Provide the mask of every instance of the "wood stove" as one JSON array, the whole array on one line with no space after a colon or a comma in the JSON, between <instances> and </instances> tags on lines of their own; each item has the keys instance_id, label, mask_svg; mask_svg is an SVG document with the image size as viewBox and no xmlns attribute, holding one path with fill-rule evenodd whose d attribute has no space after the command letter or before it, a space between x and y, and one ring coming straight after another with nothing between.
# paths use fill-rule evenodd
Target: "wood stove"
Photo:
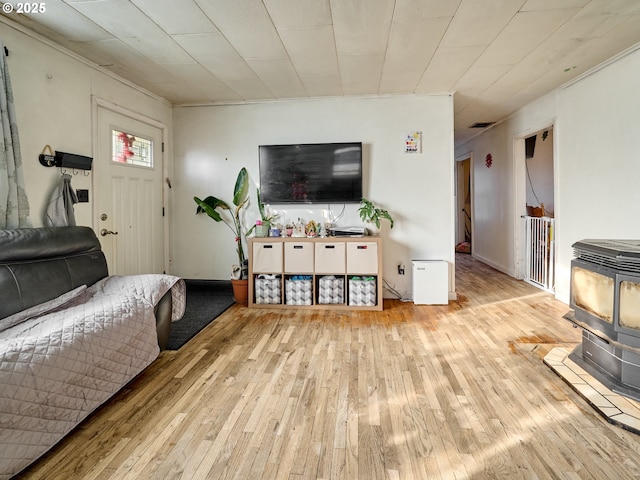
<instances>
[{"instance_id":1,"label":"wood stove","mask_svg":"<svg viewBox=\"0 0 640 480\"><path fill-rule=\"evenodd\" d=\"M571 263L570 305L573 310L563 317L583 329L581 342L569 357L613 391L640 400L640 240L583 240L573 244L574 258Z\"/></svg>"}]
</instances>

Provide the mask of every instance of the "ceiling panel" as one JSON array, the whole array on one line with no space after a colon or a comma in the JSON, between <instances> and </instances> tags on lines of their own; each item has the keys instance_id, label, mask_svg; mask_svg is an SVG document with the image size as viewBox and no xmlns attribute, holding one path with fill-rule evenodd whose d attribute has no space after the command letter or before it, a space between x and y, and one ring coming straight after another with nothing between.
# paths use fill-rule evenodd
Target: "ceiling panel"
<instances>
[{"instance_id":1,"label":"ceiling panel","mask_svg":"<svg viewBox=\"0 0 640 480\"><path fill-rule=\"evenodd\" d=\"M510 73L514 66L524 59L551 35L577 13L576 9L533 11L517 14L480 56L477 60L453 87L456 90L474 94L476 96L490 95L500 90L503 85L508 82L500 82L503 77L514 79L521 86L523 81L529 83L537 77L536 70L527 69L526 77L518 76L518 68L512 76ZM494 85L498 85L497 89L486 90ZM548 55L544 54L540 56L548 59Z\"/></svg>"},{"instance_id":2,"label":"ceiling panel","mask_svg":"<svg viewBox=\"0 0 640 480\"><path fill-rule=\"evenodd\" d=\"M253 59L248 59L248 63L276 98L295 98L307 96L305 88L288 58L276 59L264 59L257 58Z\"/></svg>"},{"instance_id":3,"label":"ceiling panel","mask_svg":"<svg viewBox=\"0 0 640 480\"><path fill-rule=\"evenodd\" d=\"M376 94L378 91L383 60L383 54L378 55L339 55L339 59L340 70L344 95L367 95Z\"/></svg>"},{"instance_id":4,"label":"ceiling panel","mask_svg":"<svg viewBox=\"0 0 640 480\"><path fill-rule=\"evenodd\" d=\"M446 17L452 19L459 7L461 0L396 0L394 13L393 17L395 21L411 21L421 19L429 19L442 18Z\"/></svg>"},{"instance_id":5,"label":"ceiling panel","mask_svg":"<svg viewBox=\"0 0 640 480\"><path fill-rule=\"evenodd\" d=\"M336 46L339 55L357 55L384 54L390 29L393 12L393 3L386 0L353 0L347 1L333 0L331 4L334 20L334 26Z\"/></svg>"},{"instance_id":6,"label":"ceiling panel","mask_svg":"<svg viewBox=\"0 0 640 480\"><path fill-rule=\"evenodd\" d=\"M505 27L516 14L522 4L522 1L506 0L462 0L442 43L442 47L489 45Z\"/></svg>"},{"instance_id":7,"label":"ceiling panel","mask_svg":"<svg viewBox=\"0 0 640 480\"><path fill-rule=\"evenodd\" d=\"M307 92L310 97L321 97L325 96L334 97L343 95L341 77L337 74L333 75L309 76L302 76L301 79L304 86Z\"/></svg>"},{"instance_id":8,"label":"ceiling panel","mask_svg":"<svg viewBox=\"0 0 640 480\"><path fill-rule=\"evenodd\" d=\"M133 38L156 34L163 31L148 17L144 14L134 5L127 0L101 0L99 1L73 2L67 2L76 10L114 36L121 38Z\"/></svg>"},{"instance_id":9,"label":"ceiling panel","mask_svg":"<svg viewBox=\"0 0 640 480\"><path fill-rule=\"evenodd\" d=\"M200 7L214 22L220 31L241 55L246 58L270 58L279 59L285 57L286 53L265 6L261 0L246 0L240 1L226 0L213 2L206 0L195 0Z\"/></svg>"},{"instance_id":10,"label":"ceiling panel","mask_svg":"<svg viewBox=\"0 0 640 480\"><path fill-rule=\"evenodd\" d=\"M520 9L521 12L544 10L555 10L559 8L563 8L567 9L574 8L581 8L590 3L593 0L564 0L560 1L556 0L527 0Z\"/></svg>"},{"instance_id":11,"label":"ceiling panel","mask_svg":"<svg viewBox=\"0 0 640 480\"><path fill-rule=\"evenodd\" d=\"M554 68L546 70L540 74L538 78L523 87L518 93L524 93L531 92L539 96L541 92L545 92L558 87L568 82L573 75L579 75L589 70L592 62L598 64L606 60L612 56L611 50L600 42L595 40L589 40L580 44L571 54L571 58L573 66L571 68L565 67L565 64L558 64Z\"/></svg>"},{"instance_id":12,"label":"ceiling panel","mask_svg":"<svg viewBox=\"0 0 640 480\"><path fill-rule=\"evenodd\" d=\"M435 19L419 19L392 23L388 47L386 53L380 89L381 93L413 92L440 42L449 23L449 18L437 18Z\"/></svg>"},{"instance_id":13,"label":"ceiling panel","mask_svg":"<svg viewBox=\"0 0 640 480\"><path fill-rule=\"evenodd\" d=\"M95 52L102 60L101 66L108 68L112 66L120 66L125 68L129 68L135 71L142 65L154 65L158 71L163 71L158 65L153 63L119 39L112 39L110 40L103 40L92 42L83 42L81 45Z\"/></svg>"},{"instance_id":14,"label":"ceiling panel","mask_svg":"<svg viewBox=\"0 0 640 480\"><path fill-rule=\"evenodd\" d=\"M113 38L113 36L88 19L83 15L61 0L48 0L46 3L46 14L36 13L25 15L25 17L33 19L38 24L54 31L63 38L75 41L87 41L102 40Z\"/></svg>"},{"instance_id":15,"label":"ceiling panel","mask_svg":"<svg viewBox=\"0 0 640 480\"><path fill-rule=\"evenodd\" d=\"M174 35L172 38L197 62L205 67L224 81L231 82L246 79L255 79L257 77L246 62L220 33L211 33L209 34L181 35Z\"/></svg>"},{"instance_id":16,"label":"ceiling panel","mask_svg":"<svg viewBox=\"0 0 640 480\"><path fill-rule=\"evenodd\" d=\"M542 69L536 69L532 63L526 69L518 65L512 68L484 91L483 94L491 95L496 91L503 92L509 95L515 94L523 88L523 86L535 81L542 73Z\"/></svg>"},{"instance_id":17,"label":"ceiling panel","mask_svg":"<svg viewBox=\"0 0 640 480\"><path fill-rule=\"evenodd\" d=\"M241 96L243 100L253 101L268 100L275 100L275 96L264 83L264 82L256 77L257 78L251 78L235 80L230 84L237 93ZM210 98L207 103L212 103Z\"/></svg>"},{"instance_id":18,"label":"ceiling panel","mask_svg":"<svg viewBox=\"0 0 640 480\"><path fill-rule=\"evenodd\" d=\"M549 10L518 13L479 57L477 63L481 65L514 65L525 57L578 12L578 9L565 9L561 10Z\"/></svg>"},{"instance_id":19,"label":"ceiling panel","mask_svg":"<svg viewBox=\"0 0 640 480\"><path fill-rule=\"evenodd\" d=\"M171 37L163 33L158 33L146 36L143 38L138 37L128 38L122 38L123 42L142 54L147 58L159 64L172 63L177 63L184 64L195 63L192 57L179 46Z\"/></svg>"},{"instance_id":20,"label":"ceiling panel","mask_svg":"<svg viewBox=\"0 0 640 480\"><path fill-rule=\"evenodd\" d=\"M571 19L566 24L562 29L557 32L557 39L563 39L570 38L585 39L600 38L608 34L626 21L625 15L615 14L610 14L608 8L604 10L595 10L591 4L580 11ZM636 15L640 13L639 9L634 7L629 9ZM640 7L640 2L635 2L635 6Z\"/></svg>"},{"instance_id":21,"label":"ceiling panel","mask_svg":"<svg viewBox=\"0 0 640 480\"><path fill-rule=\"evenodd\" d=\"M640 3L636 0L592 0L590 3L585 5L584 13L596 13L601 11L603 14L610 15L626 15L631 13L640 14Z\"/></svg>"},{"instance_id":22,"label":"ceiling panel","mask_svg":"<svg viewBox=\"0 0 640 480\"><path fill-rule=\"evenodd\" d=\"M161 28L170 35L183 34L214 33L218 31L211 21L193 0L131 0L131 2L144 12Z\"/></svg>"},{"instance_id":23,"label":"ceiling panel","mask_svg":"<svg viewBox=\"0 0 640 480\"><path fill-rule=\"evenodd\" d=\"M322 27L300 28L288 28L279 30L279 34L292 62L300 76L333 75L338 75L338 66L335 45L333 41L334 35L332 26L324 26Z\"/></svg>"},{"instance_id":24,"label":"ceiling panel","mask_svg":"<svg viewBox=\"0 0 640 480\"><path fill-rule=\"evenodd\" d=\"M274 24L278 29L287 28L295 28L325 26L332 24L331 10L329 0L264 0L264 3Z\"/></svg>"},{"instance_id":25,"label":"ceiling panel","mask_svg":"<svg viewBox=\"0 0 640 480\"><path fill-rule=\"evenodd\" d=\"M500 78L507 73L510 67L506 65L482 65L474 64L454 86L454 90L459 91L464 91L475 95L479 95L483 92Z\"/></svg>"},{"instance_id":26,"label":"ceiling panel","mask_svg":"<svg viewBox=\"0 0 640 480\"><path fill-rule=\"evenodd\" d=\"M147 57L157 63L189 63L191 58L155 23L134 5L126 0L102 0L87 2L75 2L71 4L77 10L104 29Z\"/></svg>"},{"instance_id":27,"label":"ceiling panel","mask_svg":"<svg viewBox=\"0 0 640 480\"><path fill-rule=\"evenodd\" d=\"M175 78L177 78L184 82L184 88L193 88L199 91L203 91L207 90L213 92L217 92L224 100L239 99L238 95L209 71L200 65L196 64L185 65L175 64L166 64L161 67L171 74Z\"/></svg>"},{"instance_id":28,"label":"ceiling panel","mask_svg":"<svg viewBox=\"0 0 640 480\"><path fill-rule=\"evenodd\" d=\"M426 93L442 91L452 91L455 84L462 76L475 62L481 53L485 50L485 46L466 46L462 47L439 47L432 58L416 89L417 93Z\"/></svg>"},{"instance_id":29,"label":"ceiling panel","mask_svg":"<svg viewBox=\"0 0 640 480\"><path fill-rule=\"evenodd\" d=\"M173 82L169 82L163 83L159 82L151 84L150 90L173 103L178 104L189 104L196 103L196 101L186 89L177 81Z\"/></svg>"}]
</instances>

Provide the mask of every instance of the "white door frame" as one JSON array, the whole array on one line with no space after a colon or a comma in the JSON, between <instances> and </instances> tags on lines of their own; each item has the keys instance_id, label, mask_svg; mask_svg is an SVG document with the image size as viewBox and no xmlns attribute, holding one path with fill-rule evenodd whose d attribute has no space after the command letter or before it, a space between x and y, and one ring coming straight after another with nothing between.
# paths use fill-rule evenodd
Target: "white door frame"
<instances>
[{"instance_id":1,"label":"white door frame","mask_svg":"<svg viewBox=\"0 0 640 480\"><path fill-rule=\"evenodd\" d=\"M100 108L111 111L157 128L162 132L162 141L163 145L162 152L162 198L164 214L163 219L163 250L164 254L163 265L165 273L170 273L169 234L168 182L169 175L168 158L168 128L165 124L138 112L136 112L98 97L92 95L92 149L95 158L98 152L98 112ZM93 198L92 207L92 228L95 230L99 224L99 215L96 198L99 198L100 184L100 167L99 162L94 162L94 174L92 177Z\"/></svg>"},{"instance_id":2,"label":"white door frame","mask_svg":"<svg viewBox=\"0 0 640 480\"><path fill-rule=\"evenodd\" d=\"M545 122L541 122L539 126L517 134L513 138L513 158L514 166L513 170L514 192L514 236L513 240L514 244L514 267L515 278L521 280L525 278L526 237L524 217L526 214L526 190L527 186L526 165L525 139L530 136L540 132L546 129L553 131L553 145L554 205L558 196L558 178L557 165L558 165L556 148L557 142L556 136L557 120L552 119ZM556 216L556 226L557 224L557 213Z\"/></svg>"}]
</instances>

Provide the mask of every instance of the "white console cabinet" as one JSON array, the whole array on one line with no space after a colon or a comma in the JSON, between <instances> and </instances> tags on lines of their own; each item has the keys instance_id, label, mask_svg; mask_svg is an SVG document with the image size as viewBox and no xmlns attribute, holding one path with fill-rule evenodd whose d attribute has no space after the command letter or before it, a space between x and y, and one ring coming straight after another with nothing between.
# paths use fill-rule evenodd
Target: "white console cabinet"
<instances>
[{"instance_id":1,"label":"white console cabinet","mask_svg":"<svg viewBox=\"0 0 640 480\"><path fill-rule=\"evenodd\" d=\"M382 249L380 237L319 238L256 237L249 239L249 307L308 308L344 308L370 310L383 310L382 283Z\"/></svg>"}]
</instances>

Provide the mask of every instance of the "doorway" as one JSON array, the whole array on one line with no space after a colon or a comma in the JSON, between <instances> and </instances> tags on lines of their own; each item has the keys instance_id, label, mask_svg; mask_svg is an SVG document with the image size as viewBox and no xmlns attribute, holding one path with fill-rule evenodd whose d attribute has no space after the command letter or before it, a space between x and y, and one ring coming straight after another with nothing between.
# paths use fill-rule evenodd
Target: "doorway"
<instances>
[{"instance_id":1,"label":"doorway","mask_svg":"<svg viewBox=\"0 0 640 480\"><path fill-rule=\"evenodd\" d=\"M555 292L555 216L554 145L553 126L549 126L516 139L516 165L521 165L516 170L523 186L521 193L517 198L518 208L524 220L517 234L519 238L519 252L521 279L551 293Z\"/></svg>"},{"instance_id":2,"label":"doorway","mask_svg":"<svg viewBox=\"0 0 640 480\"><path fill-rule=\"evenodd\" d=\"M163 273L165 269L165 240L163 192L164 163L163 158L163 131L161 126L146 122L139 116L129 115L122 109L111 109L102 104L96 104L95 162L96 168L95 203L94 209L96 230L106 257L110 274L125 275L147 273Z\"/></svg>"},{"instance_id":3,"label":"doorway","mask_svg":"<svg viewBox=\"0 0 640 480\"><path fill-rule=\"evenodd\" d=\"M472 158L470 154L460 157L456 162L456 244L456 251L463 253L471 253L473 244L473 209L472 200L473 196L472 191Z\"/></svg>"},{"instance_id":4,"label":"doorway","mask_svg":"<svg viewBox=\"0 0 640 480\"><path fill-rule=\"evenodd\" d=\"M554 217L554 165L553 142L553 128L549 127L534 133L525 138L525 157L526 189L526 199L527 213L539 213L533 209L538 209L542 216Z\"/></svg>"}]
</instances>

